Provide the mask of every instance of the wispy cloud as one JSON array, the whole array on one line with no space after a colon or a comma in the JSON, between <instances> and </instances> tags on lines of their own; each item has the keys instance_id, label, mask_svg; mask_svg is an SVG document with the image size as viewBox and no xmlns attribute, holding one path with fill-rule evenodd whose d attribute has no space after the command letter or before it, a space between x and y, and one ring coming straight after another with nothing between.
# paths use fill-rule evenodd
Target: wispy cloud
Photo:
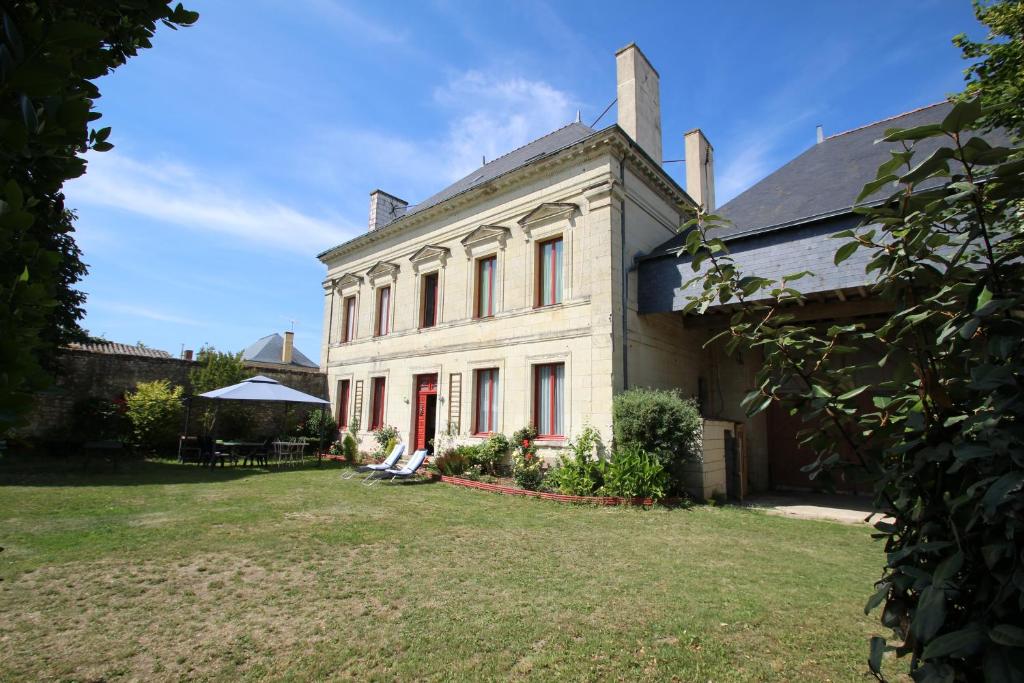
<instances>
[{"instance_id":1,"label":"wispy cloud","mask_svg":"<svg viewBox=\"0 0 1024 683\"><path fill-rule=\"evenodd\" d=\"M217 181L184 164L160 160L142 161L118 152L111 152L100 155L90 155L88 173L69 185L68 192L75 205L90 205L117 209L189 230L214 233L236 238L239 245L269 246L307 256L357 233L358 229L330 217L315 217L253 191L228 190L218 185Z\"/></svg>"},{"instance_id":2,"label":"wispy cloud","mask_svg":"<svg viewBox=\"0 0 1024 683\"><path fill-rule=\"evenodd\" d=\"M434 135L414 138L392 131L346 128L322 129L309 137L318 141L316 148L304 148L301 162L306 172L318 182L330 187L360 187L359 193L367 193L377 186L415 203L480 166L483 158L491 160L571 122L575 115L576 101L572 95L545 82L516 75L505 76L473 70L456 75L432 91L431 103L449 123Z\"/></svg>"},{"instance_id":3,"label":"wispy cloud","mask_svg":"<svg viewBox=\"0 0 1024 683\"><path fill-rule=\"evenodd\" d=\"M371 42L379 43L393 46L404 44L408 40L409 34L408 29L397 27L393 19L395 14L394 10L390 10L390 16L388 21L381 21L362 15L346 4L337 0L306 0L305 4L325 20L340 28L348 35Z\"/></svg>"},{"instance_id":4,"label":"wispy cloud","mask_svg":"<svg viewBox=\"0 0 1024 683\"><path fill-rule=\"evenodd\" d=\"M90 308L98 308L128 316L162 322L193 326L206 326L204 322L191 318L170 314L150 307L112 302L99 302L90 305Z\"/></svg>"}]
</instances>

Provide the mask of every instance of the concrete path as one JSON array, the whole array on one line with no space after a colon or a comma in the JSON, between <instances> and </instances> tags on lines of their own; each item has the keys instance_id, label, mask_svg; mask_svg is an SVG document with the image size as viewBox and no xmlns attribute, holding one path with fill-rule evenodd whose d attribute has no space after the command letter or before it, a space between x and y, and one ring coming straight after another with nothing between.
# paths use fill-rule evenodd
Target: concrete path
<instances>
[{"instance_id":1,"label":"concrete path","mask_svg":"<svg viewBox=\"0 0 1024 683\"><path fill-rule=\"evenodd\" d=\"M865 497L850 495L839 495L811 492L787 492L774 491L769 493L755 494L747 497L743 504L747 506L763 510L769 514L773 514L807 519L828 520L851 524L873 523L881 517L877 514L872 515L869 523L864 521L872 513L871 500Z\"/></svg>"}]
</instances>

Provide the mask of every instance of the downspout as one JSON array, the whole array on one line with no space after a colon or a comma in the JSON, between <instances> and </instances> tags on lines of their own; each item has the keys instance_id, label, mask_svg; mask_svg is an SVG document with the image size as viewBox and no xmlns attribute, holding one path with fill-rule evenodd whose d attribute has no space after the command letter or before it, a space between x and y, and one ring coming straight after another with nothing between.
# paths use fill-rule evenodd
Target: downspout
<instances>
[{"instance_id":1,"label":"downspout","mask_svg":"<svg viewBox=\"0 0 1024 683\"><path fill-rule=\"evenodd\" d=\"M620 161L620 179L622 194L620 216L620 267L622 280L621 287L622 329L622 356L623 378L623 390L629 390L628 376L628 272L626 266L626 191L624 157Z\"/></svg>"}]
</instances>

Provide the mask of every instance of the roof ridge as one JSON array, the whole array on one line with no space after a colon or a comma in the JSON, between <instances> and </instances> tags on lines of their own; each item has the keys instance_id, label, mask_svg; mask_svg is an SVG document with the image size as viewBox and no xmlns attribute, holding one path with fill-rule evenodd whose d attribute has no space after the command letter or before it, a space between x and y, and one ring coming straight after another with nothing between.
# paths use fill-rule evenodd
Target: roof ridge
<instances>
[{"instance_id":1,"label":"roof ridge","mask_svg":"<svg viewBox=\"0 0 1024 683\"><path fill-rule=\"evenodd\" d=\"M922 111L926 109L944 104L948 104L951 100L942 100L894 115L866 124L849 129L826 137L825 139L828 140L867 128L889 121Z\"/></svg>"}]
</instances>

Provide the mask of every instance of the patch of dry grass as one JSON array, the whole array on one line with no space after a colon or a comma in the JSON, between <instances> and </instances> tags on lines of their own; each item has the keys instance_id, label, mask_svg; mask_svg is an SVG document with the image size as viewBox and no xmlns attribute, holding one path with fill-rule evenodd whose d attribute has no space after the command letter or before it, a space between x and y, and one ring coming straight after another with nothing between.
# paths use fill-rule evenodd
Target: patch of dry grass
<instances>
[{"instance_id":1,"label":"patch of dry grass","mask_svg":"<svg viewBox=\"0 0 1024 683\"><path fill-rule=\"evenodd\" d=\"M0 680L111 680L508 679L741 681L784 680L863 681L868 638L880 628L860 611L881 559L864 528L780 518L738 509L653 510L580 508L434 485L362 487L330 468L261 473L257 470L210 470L148 462L119 473L82 475L0 468L0 605Z\"/></svg>"}]
</instances>

